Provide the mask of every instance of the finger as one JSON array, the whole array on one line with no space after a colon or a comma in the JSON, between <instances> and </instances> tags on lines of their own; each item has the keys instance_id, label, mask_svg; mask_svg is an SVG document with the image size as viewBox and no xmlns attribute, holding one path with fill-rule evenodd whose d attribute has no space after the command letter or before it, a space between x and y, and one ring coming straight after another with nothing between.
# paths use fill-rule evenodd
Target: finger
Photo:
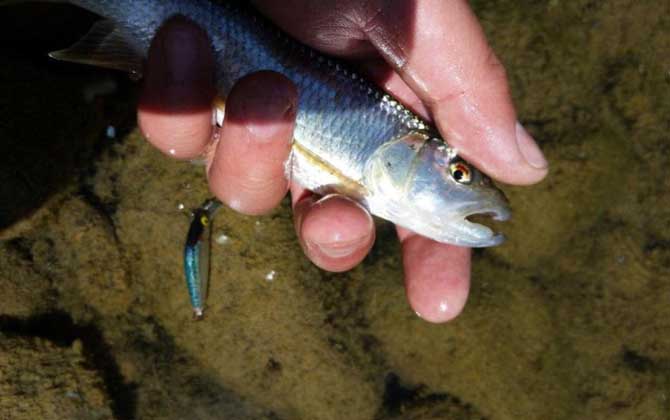
<instances>
[{"instance_id":1,"label":"finger","mask_svg":"<svg viewBox=\"0 0 670 420\"><path fill-rule=\"evenodd\" d=\"M403 262L406 292L411 307L422 318L428 321L437 323L449 321L459 315L465 304L469 293L470 277L470 249L447 244L439 243L403 229L398 228L398 234L402 244Z\"/></svg>"},{"instance_id":2,"label":"finger","mask_svg":"<svg viewBox=\"0 0 670 420\"><path fill-rule=\"evenodd\" d=\"M412 2L415 8L412 30L396 24L396 2L371 2L371 18L364 29L370 40L418 96L427 104L438 127L449 143L457 148L463 156L488 174L504 182L516 184L529 184L540 181L547 173L547 162L535 142L517 121L516 115L510 96L504 68L487 43L482 28L465 0Z\"/></svg>"},{"instance_id":3,"label":"finger","mask_svg":"<svg viewBox=\"0 0 670 420\"><path fill-rule=\"evenodd\" d=\"M231 91L226 101L225 116L218 144L208 171L208 176L211 190L216 196L235 210L248 214L263 214L275 207L285 195L288 187L284 166L289 154L297 106L297 90L291 81L280 74L266 71L252 74L238 81Z\"/></svg>"},{"instance_id":4,"label":"finger","mask_svg":"<svg viewBox=\"0 0 670 420\"><path fill-rule=\"evenodd\" d=\"M292 197L294 197L294 213L296 229L301 244L307 256L318 266L329 271L339 272L349 270L361 262L370 250L374 242L375 232L373 220L369 213L357 203L343 196L333 194L320 198L309 193L305 193L301 187L292 187Z\"/></svg>"},{"instance_id":5,"label":"finger","mask_svg":"<svg viewBox=\"0 0 670 420\"><path fill-rule=\"evenodd\" d=\"M317 2L310 0L288 0L280 2L273 0L251 0L255 7L261 12L283 28L287 33L312 47L331 55L344 56L351 58L362 58L377 55L375 49L360 30L359 17L362 2L357 0L324 0Z\"/></svg>"},{"instance_id":6,"label":"finger","mask_svg":"<svg viewBox=\"0 0 670 420\"><path fill-rule=\"evenodd\" d=\"M360 60L360 67L362 72L385 91L388 92L416 114L426 120L430 120L431 116L430 112L426 105L397 73L391 69L388 64L382 59L378 57L372 59L364 60Z\"/></svg>"},{"instance_id":7,"label":"finger","mask_svg":"<svg viewBox=\"0 0 670 420\"><path fill-rule=\"evenodd\" d=\"M182 17L176 17L171 19L160 28L152 42L148 55L144 84L138 108L138 123L145 137L160 150L174 157L188 159L200 155L211 138L212 122L211 102L215 92L214 81L214 64L209 40L205 31L192 22Z\"/></svg>"}]
</instances>

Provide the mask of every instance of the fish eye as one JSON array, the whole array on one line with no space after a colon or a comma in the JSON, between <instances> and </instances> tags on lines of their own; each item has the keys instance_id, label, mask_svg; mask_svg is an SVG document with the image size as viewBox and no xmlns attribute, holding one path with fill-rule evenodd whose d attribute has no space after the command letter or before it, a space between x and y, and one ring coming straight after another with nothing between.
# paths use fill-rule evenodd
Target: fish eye
<instances>
[{"instance_id":1,"label":"fish eye","mask_svg":"<svg viewBox=\"0 0 670 420\"><path fill-rule=\"evenodd\" d=\"M206 227L209 223L209 219L207 215L202 215L200 221L202 225L202 226Z\"/></svg>"},{"instance_id":2,"label":"fish eye","mask_svg":"<svg viewBox=\"0 0 670 420\"><path fill-rule=\"evenodd\" d=\"M463 184L469 184L471 181L471 171L468 165L462 162L459 162L450 164L450 172L453 179L457 182Z\"/></svg>"}]
</instances>

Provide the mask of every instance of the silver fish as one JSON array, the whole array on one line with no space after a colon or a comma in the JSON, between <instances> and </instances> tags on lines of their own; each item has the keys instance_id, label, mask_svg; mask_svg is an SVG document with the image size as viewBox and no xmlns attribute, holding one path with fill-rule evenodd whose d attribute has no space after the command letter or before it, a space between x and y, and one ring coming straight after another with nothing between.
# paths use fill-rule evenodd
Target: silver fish
<instances>
[{"instance_id":1,"label":"silver fish","mask_svg":"<svg viewBox=\"0 0 670 420\"><path fill-rule=\"evenodd\" d=\"M139 74L151 41L159 26L167 19L178 14L187 17L205 29L209 35L217 62L216 74L219 93L224 98L238 79L254 71L271 70L284 74L296 84L300 92L293 146L286 173L304 187L319 193L338 192L357 200L373 214L437 241L471 247L484 247L502 244L504 236L483 225L466 220L468 216L479 214L491 215L495 220L506 220L511 216L507 200L488 178L458 156L456 150L448 146L433 127L419 118L397 101L338 60L324 56L290 38L241 3L235 2L216 4L203 0L72 0L68 2L102 15L106 20L97 23L83 40L69 49L52 53L54 58L120 69Z\"/></svg>"}]
</instances>

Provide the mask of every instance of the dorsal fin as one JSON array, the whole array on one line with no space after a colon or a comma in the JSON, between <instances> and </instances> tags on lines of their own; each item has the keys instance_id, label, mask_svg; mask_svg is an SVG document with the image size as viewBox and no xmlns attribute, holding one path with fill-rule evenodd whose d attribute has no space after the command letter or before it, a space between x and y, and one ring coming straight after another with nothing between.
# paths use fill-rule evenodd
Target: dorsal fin
<instances>
[{"instance_id":1,"label":"dorsal fin","mask_svg":"<svg viewBox=\"0 0 670 420\"><path fill-rule=\"evenodd\" d=\"M143 57L130 43L112 20L103 20L95 23L85 36L69 48L48 53L50 57L59 60L92 65L107 68L125 71L136 77L140 76L143 63Z\"/></svg>"}]
</instances>

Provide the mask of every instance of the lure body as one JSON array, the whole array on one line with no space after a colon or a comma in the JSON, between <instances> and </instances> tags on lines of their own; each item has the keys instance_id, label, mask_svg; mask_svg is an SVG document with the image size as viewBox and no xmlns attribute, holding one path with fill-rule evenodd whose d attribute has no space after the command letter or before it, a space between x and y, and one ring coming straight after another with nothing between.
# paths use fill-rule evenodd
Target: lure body
<instances>
[{"instance_id":1,"label":"lure body","mask_svg":"<svg viewBox=\"0 0 670 420\"><path fill-rule=\"evenodd\" d=\"M210 268L209 264L211 233L211 223L214 215L221 205L220 201L213 199L208 199L201 207L194 211L193 218L188 232L184 250L184 269L186 281L192 308L196 319L202 318L204 311L204 307L207 296L209 279L209 272Z\"/></svg>"}]
</instances>

